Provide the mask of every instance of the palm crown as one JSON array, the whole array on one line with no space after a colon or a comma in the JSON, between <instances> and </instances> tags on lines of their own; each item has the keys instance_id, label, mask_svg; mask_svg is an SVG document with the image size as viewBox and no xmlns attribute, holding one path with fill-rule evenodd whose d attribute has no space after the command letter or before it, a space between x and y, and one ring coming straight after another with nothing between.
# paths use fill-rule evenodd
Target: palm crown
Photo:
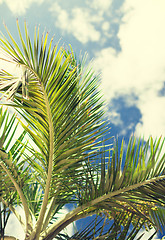
<instances>
[{"instance_id":1,"label":"palm crown","mask_svg":"<svg viewBox=\"0 0 165 240\"><path fill-rule=\"evenodd\" d=\"M10 117L6 110L0 109L0 124L1 128L0 143L0 182L2 187L0 193L0 201L4 207L1 213L7 218L11 211L15 214L25 231L25 239L29 240L46 239L126 239L133 239L143 224L149 228L153 227L161 229L165 223L164 219L165 193L165 155L160 154L165 142L160 138L155 141L151 138L145 143L139 139L138 141L132 136L127 147L126 155L124 151L124 141L119 149L117 142L112 148L109 144L109 155L102 145L102 138L107 131L104 115L103 105L98 88L99 79L89 67L85 67L85 59L77 62L72 49L66 50L57 46L52 47L52 39L48 45L48 33L42 35L41 43L39 29L35 29L33 45L30 39L25 22L25 40L24 40L17 21L18 30L21 44L21 49L6 27L9 39L4 36L0 37L1 48L7 55L6 60L18 65L22 70L22 77L16 77L5 70L0 71L0 90L4 92L2 96L6 96L10 101L6 105L15 109L18 115L14 114ZM96 214L96 219L91 223L90 230L86 228L82 231L76 233L72 238L59 232L76 220ZM68 203L74 203L75 208L58 221L55 216L63 206ZM25 222L16 211L17 203L23 207L25 214ZM14 143L13 139L20 124L23 128L22 132ZM104 220L99 228L98 217L101 213ZM1 225L1 238L4 234L4 229ZM128 229L132 225L132 231L128 236ZM110 227L105 227L108 221ZM35 225L33 220L35 217Z\"/></svg>"}]
</instances>

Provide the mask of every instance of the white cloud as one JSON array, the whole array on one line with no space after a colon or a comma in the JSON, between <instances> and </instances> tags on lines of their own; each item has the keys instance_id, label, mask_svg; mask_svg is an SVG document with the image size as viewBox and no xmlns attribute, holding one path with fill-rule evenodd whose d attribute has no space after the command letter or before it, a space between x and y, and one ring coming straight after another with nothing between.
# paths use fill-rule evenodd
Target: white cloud
<instances>
[{"instance_id":1,"label":"white cloud","mask_svg":"<svg viewBox=\"0 0 165 240\"><path fill-rule=\"evenodd\" d=\"M88 3L90 6L91 7L100 11L103 13L104 12L109 12L109 10L112 4L112 0L103 0L105 1L99 0L94 0L92 1L88 1Z\"/></svg>"},{"instance_id":2,"label":"white cloud","mask_svg":"<svg viewBox=\"0 0 165 240\"><path fill-rule=\"evenodd\" d=\"M107 100L109 101L121 95L127 95L127 101L131 105L136 105L140 110L142 114L142 123L137 126L136 130L137 134L141 134L145 133L145 137L151 133L155 136L165 133L165 129L164 125L165 119L164 109L165 103L165 96L159 96L158 93L162 88L165 80L165 52L164 48L165 36L164 28L165 16L165 0L148 0L144 1L126 0L122 10L124 14L119 30L118 35L121 47L121 52L117 52L111 47L103 49L99 52L96 53L96 68L102 70L102 88ZM137 100L128 98L133 94L139 98Z\"/></svg>"},{"instance_id":3,"label":"white cloud","mask_svg":"<svg viewBox=\"0 0 165 240\"><path fill-rule=\"evenodd\" d=\"M0 3L4 3L2 2L6 3L6 4L10 10L14 15L24 15L27 9L35 2L38 4L40 4L44 1L42 0L13 0L15 1L11 0L1 0Z\"/></svg>"},{"instance_id":4,"label":"white cloud","mask_svg":"<svg viewBox=\"0 0 165 240\"><path fill-rule=\"evenodd\" d=\"M96 22L96 20L98 20L93 17L91 17L90 13L84 9L76 8L74 8L72 12L73 16L72 20L71 18L71 23L70 28L71 26L70 32L71 30L73 34L80 42L85 43L86 43L89 41L98 41L100 38L100 32L96 30L92 22Z\"/></svg>"},{"instance_id":5,"label":"white cloud","mask_svg":"<svg viewBox=\"0 0 165 240\"><path fill-rule=\"evenodd\" d=\"M103 22L102 27L103 30L107 32L110 28L110 23L108 21L104 21L106 22Z\"/></svg>"},{"instance_id":6,"label":"white cloud","mask_svg":"<svg viewBox=\"0 0 165 240\"><path fill-rule=\"evenodd\" d=\"M142 117L141 121L143 122L138 123L136 127L136 133L141 135L143 134L145 138L145 140L148 136L152 135L154 138L159 137L163 135L164 137L165 133L165 113L164 109L165 103L165 97L160 97L155 94L154 89L153 91L149 91L149 90L145 92L147 93L142 95L140 99L139 104L138 104L142 114Z\"/></svg>"},{"instance_id":7,"label":"white cloud","mask_svg":"<svg viewBox=\"0 0 165 240\"><path fill-rule=\"evenodd\" d=\"M54 3L51 7L50 10L56 18L55 25L61 29L64 32L70 33L82 43L86 43L89 41L98 41L100 38L100 32L95 29L93 22L101 21L100 20L100 18L93 15L91 16L89 9L83 8L72 8L70 12L62 8L58 3Z\"/></svg>"},{"instance_id":8,"label":"white cloud","mask_svg":"<svg viewBox=\"0 0 165 240\"><path fill-rule=\"evenodd\" d=\"M19 239L19 240L23 240L25 236L24 230L23 229L20 223L17 218L16 218L14 214L11 214L8 221L5 234L9 236L13 236ZM16 209L19 214L21 215L22 219L25 219L24 214L24 212L22 208L21 207L17 207Z\"/></svg>"},{"instance_id":9,"label":"white cloud","mask_svg":"<svg viewBox=\"0 0 165 240\"><path fill-rule=\"evenodd\" d=\"M60 28L63 32L64 33L72 34L77 40L84 44L88 42L97 42L99 41L104 42L104 35L109 36L110 23L105 19L104 13L111 15L111 9L110 9L112 2L113 1L107 0L104 1L96 0L91 1L87 1L85 6L83 7L77 7L75 6L69 9L65 9L59 4L57 2L52 4L49 10L53 15L55 18L55 23L56 27Z\"/></svg>"}]
</instances>

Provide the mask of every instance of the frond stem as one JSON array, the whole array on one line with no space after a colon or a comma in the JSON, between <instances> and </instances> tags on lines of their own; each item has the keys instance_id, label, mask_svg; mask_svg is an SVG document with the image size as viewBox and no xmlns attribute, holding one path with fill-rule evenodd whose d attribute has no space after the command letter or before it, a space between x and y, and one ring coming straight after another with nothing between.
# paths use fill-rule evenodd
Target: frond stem
<instances>
[{"instance_id":1,"label":"frond stem","mask_svg":"<svg viewBox=\"0 0 165 240\"><path fill-rule=\"evenodd\" d=\"M47 208L47 213L44 220L43 224L42 231L46 229L46 227L47 227L52 215L52 210L53 212L54 205L56 201L56 199L54 196L51 201L48 210Z\"/></svg>"},{"instance_id":2,"label":"frond stem","mask_svg":"<svg viewBox=\"0 0 165 240\"><path fill-rule=\"evenodd\" d=\"M48 122L49 130L49 148L48 153L49 151L48 166L48 170L46 183L44 195L42 204L40 212L35 228L30 237L30 239L33 239L38 240L39 238L40 232L42 228L44 218L48 202L50 186L51 184L52 173L53 167L53 163L54 145L54 137L53 124L51 111L47 94L41 80L35 71L28 67L29 70L34 73L34 74L38 79L39 82L41 86L45 101L45 105L47 113Z\"/></svg>"}]
</instances>

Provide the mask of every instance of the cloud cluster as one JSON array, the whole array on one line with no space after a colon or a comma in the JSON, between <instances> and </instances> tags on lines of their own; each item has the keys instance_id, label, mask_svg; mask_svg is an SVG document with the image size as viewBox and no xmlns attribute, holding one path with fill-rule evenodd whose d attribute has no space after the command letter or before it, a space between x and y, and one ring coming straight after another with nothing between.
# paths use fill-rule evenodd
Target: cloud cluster
<instances>
[{"instance_id":1,"label":"cloud cluster","mask_svg":"<svg viewBox=\"0 0 165 240\"><path fill-rule=\"evenodd\" d=\"M0 0L0 4L5 3L6 3L6 4L10 10L14 15L20 15L18 16L24 15L27 9L34 3L40 4L44 1L42 0L13 0L15 1L11 0Z\"/></svg>"},{"instance_id":2,"label":"cloud cluster","mask_svg":"<svg viewBox=\"0 0 165 240\"><path fill-rule=\"evenodd\" d=\"M95 9L101 11L99 12L103 14L103 13L108 11L108 8L109 10L112 4L112 0L103 0L105 1L99 0L91 0L93 1L88 0L88 5L94 8Z\"/></svg>"},{"instance_id":3,"label":"cloud cluster","mask_svg":"<svg viewBox=\"0 0 165 240\"><path fill-rule=\"evenodd\" d=\"M92 2L87 1L83 7L80 7L75 5L69 9L65 8L63 8L60 4L56 2L52 4L49 10L51 12L55 19L55 26L61 29L63 33L72 34L77 40L83 44L85 44L89 42L96 42L100 41L102 32L106 35L106 34L110 27L109 22L107 22L104 18L104 13L109 12L110 7L112 3L112 1L106 0L104 2L100 0L93 0ZM98 28L100 27L101 29Z\"/></svg>"},{"instance_id":4,"label":"cloud cluster","mask_svg":"<svg viewBox=\"0 0 165 240\"><path fill-rule=\"evenodd\" d=\"M118 37L120 42L121 50L119 53L114 49L110 47L97 52L95 64L96 68L102 70L102 88L108 102L115 98L122 96L125 96L127 104L136 106L140 111L142 115L141 123L139 123L136 129L136 133L139 135L144 134L146 138L152 133L153 136L161 135L165 133L165 115L164 111L165 101L165 96L159 94L164 85L165 77L165 52L164 48L165 36L164 28L165 16L165 4L164 0L154 1L155 0L138 1L126 0L122 9L123 15L122 23L119 28Z\"/></svg>"},{"instance_id":5,"label":"cloud cluster","mask_svg":"<svg viewBox=\"0 0 165 240\"><path fill-rule=\"evenodd\" d=\"M75 38L81 42L85 44L89 41L98 41L100 38L100 32L96 30L93 24L94 21L95 23L98 19L94 17L91 18L90 13L88 9L78 8L73 8L70 13L66 10L61 7L58 3L54 3L51 7L50 10L56 18L55 25L60 28L63 32L68 33L72 33Z\"/></svg>"}]
</instances>

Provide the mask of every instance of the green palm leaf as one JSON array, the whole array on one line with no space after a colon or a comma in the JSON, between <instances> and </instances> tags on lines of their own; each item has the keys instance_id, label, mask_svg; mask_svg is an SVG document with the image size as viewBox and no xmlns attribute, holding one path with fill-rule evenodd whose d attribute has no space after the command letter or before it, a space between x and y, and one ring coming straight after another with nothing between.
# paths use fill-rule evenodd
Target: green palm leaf
<instances>
[{"instance_id":1,"label":"green palm leaf","mask_svg":"<svg viewBox=\"0 0 165 240\"><path fill-rule=\"evenodd\" d=\"M39 31L35 30L34 39L34 49L32 49L32 44L30 40L26 24L25 25L25 42L18 24L17 25L23 52L19 49L18 45L13 38L7 28L6 29L10 38L10 43L5 37L1 39L2 47L7 53L15 64L19 65L23 69L24 73L21 78L12 83L11 79L15 79L15 77L3 71L0 78L1 84L0 89L5 91L9 98L15 100L10 105L16 108L19 113L27 123L22 125L27 133L28 132L34 142L42 155L42 162L38 157L39 165L46 170L47 175L45 185L43 189L44 193L44 198L37 224L37 230L41 229L41 224L50 196L56 193L57 197L57 201L64 192L60 185L62 177L67 178L70 172L74 173L75 177L82 173L81 163L87 156L86 152L91 150L95 145L94 140L100 137L103 130L103 122L101 122L103 113L102 107L96 86L97 77L89 69L83 77L81 65L78 68L72 64L72 54L66 56L64 51L61 47L58 51L56 46L51 50L52 40L48 46L47 41L48 34L44 36L39 44ZM66 191L64 199L71 195ZM71 193L74 194L74 185ZM45 182L45 177L40 181ZM35 156L35 150L31 150ZM42 174L40 171L40 178L42 178Z\"/></svg>"},{"instance_id":2,"label":"green palm leaf","mask_svg":"<svg viewBox=\"0 0 165 240\"><path fill-rule=\"evenodd\" d=\"M164 225L163 215L165 212L165 198L164 194L165 188L165 174L164 176L165 168L165 155L159 158L164 141L164 140L159 139L153 143L152 138L143 147L143 143L138 142L136 146L136 139L132 137L129 143L125 157L123 153L124 144L122 142L120 152L116 144L112 152L112 158L111 154L107 160L103 154L102 157L102 161L99 167L97 162L95 166L89 165L86 171L86 182L79 187L80 190L77 194L79 202L82 206L90 205L85 210L89 212L98 209L105 209L110 212L111 218L114 211L121 212L125 212L136 215L150 224L152 223L160 229L160 221L162 224L162 229ZM147 161L144 156L149 153L150 148L151 150ZM150 209L152 211L153 217L151 217ZM159 170L161 165L161 171ZM159 207L161 207L161 213Z\"/></svg>"},{"instance_id":3,"label":"green palm leaf","mask_svg":"<svg viewBox=\"0 0 165 240\"><path fill-rule=\"evenodd\" d=\"M124 239L129 240L134 240L137 235L142 228L143 223L140 223L140 218L137 222L135 226L132 226L132 221L134 217L132 213L125 221L124 219L126 215L122 213L120 215L116 215L115 220L113 223L107 217L103 216L102 217L98 216L93 220L86 226L81 230L76 232L75 234L70 237L66 234L59 234L59 235L55 237L55 239L60 240L85 240L83 239L90 240L118 240L122 240ZM156 231L152 234L148 240L153 238L156 233ZM138 238L139 240L143 237L144 233L142 233ZM149 231L149 229L146 230Z\"/></svg>"}]
</instances>

